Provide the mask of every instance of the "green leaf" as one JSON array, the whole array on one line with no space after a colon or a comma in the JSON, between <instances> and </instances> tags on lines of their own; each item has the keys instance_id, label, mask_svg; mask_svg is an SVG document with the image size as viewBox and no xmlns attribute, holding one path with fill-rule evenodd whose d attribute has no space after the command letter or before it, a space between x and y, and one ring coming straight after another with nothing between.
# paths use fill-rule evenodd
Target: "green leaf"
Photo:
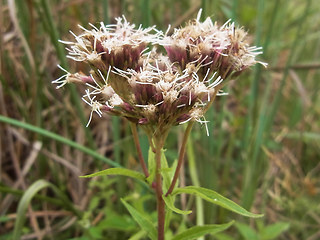
<instances>
[{"instance_id":1,"label":"green leaf","mask_svg":"<svg viewBox=\"0 0 320 240\"><path fill-rule=\"evenodd\" d=\"M129 204L124 200L122 198L121 201L125 206L131 215L134 219L144 231L146 231L149 236L152 240L156 240L157 238L157 231L152 222L146 216L142 214Z\"/></svg>"},{"instance_id":2,"label":"green leaf","mask_svg":"<svg viewBox=\"0 0 320 240\"><path fill-rule=\"evenodd\" d=\"M87 237L83 236L74 238L67 239L70 240L91 240Z\"/></svg>"},{"instance_id":3,"label":"green leaf","mask_svg":"<svg viewBox=\"0 0 320 240\"><path fill-rule=\"evenodd\" d=\"M171 168L168 165L166 157L164 153L164 150L162 150L161 153L161 174L163 178L163 192L167 192L170 186L172 178L173 178L175 168L176 168L177 161L174 162Z\"/></svg>"},{"instance_id":4,"label":"green leaf","mask_svg":"<svg viewBox=\"0 0 320 240\"><path fill-rule=\"evenodd\" d=\"M221 233L219 233L215 235L215 239L220 240L234 240L234 237L228 235L228 234L220 232Z\"/></svg>"},{"instance_id":5,"label":"green leaf","mask_svg":"<svg viewBox=\"0 0 320 240\"><path fill-rule=\"evenodd\" d=\"M261 239L265 240L269 240L274 239L280 235L280 234L289 229L290 225L289 223L283 222L277 222L262 229L261 234L260 232Z\"/></svg>"},{"instance_id":6,"label":"green leaf","mask_svg":"<svg viewBox=\"0 0 320 240\"><path fill-rule=\"evenodd\" d=\"M130 216L126 215L123 214L119 215L112 211L111 212L108 208L108 213L107 218L106 218L100 222L99 223L97 226L102 229L110 229L122 231L126 231L126 232L134 230L136 228L136 224L135 222Z\"/></svg>"},{"instance_id":7,"label":"green leaf","mask_svg":"<svg viewBox=\"0 0 320 240\"><path fill-rule=\"evenodd\" d=\"M238 230L245 240L260 240L259 236L258 235L254 229L253 229L248 225L241 223L236 223L235 225Z\"/></svg>"},{"instance_id":8,"label":"green leaf","mask_svg":"<svg viewBox=\"0 0 320 240\"><path fill-rule=\"evenodd\" d=\"M91 237L93 237L93 239L102 239L103 237L103 232L102 234L103 229L95 226L93 226L88 229L88 230L90 234Z\"/></svg>"},{"instance_id":9,"label":"green leaf","mask_svg":"<svg viewBox=\"0 0 320 240\"><path fill-rule=\"evenodd\" d=\"M216 224L200 226L196 226L188 229L183 232L178 234L171 239L173 240L192 240L205 235L207 234L211 234L212 235L225 230L230 227L233 223L234 221L229 222L231 223L223 224Z\"/></svg>"},{"instance_id":10,"label":"green leaf","mask_svg":"<svg viewBox=\"0 0 320 240\"><path fill-rule=\"evenodd\" d=\"M130 177L143 181L145 181L145 177L144 175L140 173L129 169L119 168L108 168L110 169L103 170L89 175L81 176L79 177L82 178L89 178L99 176L117 175L125 176Z\"/></svg>"},{"instance_id":11,"label":"green leaf","mask_svg":"<svg viewBox=\"0 0 320 240\"><path fill-rule=\"evenodd\" d=\"M164 153L164 150L161 150L161 172L163 179L163 192L167 192L168 189L171 183L171 179L173 178L174 171L176 167L177 161L174 162L171 168L170 166L169 168L166 157ZM152 184L153 180L154 181L156 170L155 155L151 148L149 150L148 161L149 177L146 179L149 184Z\"/></svg>"},{"instance_id":12,"label":"green leaf","mask_svg":"<svg viewBox=\"0 0 320 240\"><path fill-rule=\"evenodd\" d=\"M167 206L167 208L165 212L165 233L168 233L168 231L170 227L171 218L173 214L172 210Z\"/></svg>"},{"instance_id":13,"label":"green leaf","mask_svg":"<svg viewBox=\"0 0 320 240\"><path fill-rule=\"evenodd\" d=\"M184 211L179 209L174 206L174 196L170 195L167 196L167 197L164 195L163 194L163 198L165 202L167 207L171 210L179 214L181 214L186 215L191 213L192 212L191 210L187 211Z\"/></svg>"},{"instance_id":14,"label":"green leaf","mask_svg":"<svg viewBox=\"0 0 320 240\"><path fill-rule=\"evenodd\" d=\"M39 180L35 182L25 191L19 203L17 211L17 218L15 223L13 235L13 239L20 239L22 229L24 225L26 212L30 202L35 195L42 189L49 187L53 190L60 200L61 199L65 204L66 208L72 210L80 219L81 215L81 214L78 210L73 207L73 205L63 193L54 185L44 180Z\"/></svg>"},{"instance_id":15,"label":"green leaf","mask_svg":"<svg viewBox=\"0 0 320 240\"><path fill-rule=\"evenodd\" d=\"M147 177L147 181L150 185L154 181L156 168L155 158L155 154L152 150L150 146L148 156L148 162L149 176Z\"/></svg>"},{"instance_id":16,"label":"green leaf","mask_svg":"<svg viewBox=\"0 0 320 240\"><path fill-rule=\"evenodd\" d=\"M192 194L200 197L205 200L229 210L237 213L244 216L256 218L261 217L264 215L262 214L257 214L251 213L232 201L224 197L216 192L215 191L200 187L193 186L190 186L182 188L178 188L172 192L173 195L183 193Z\"/></svg>"},{"instance_id":17,"label":"green leaf","mask_svg":"<svg viewBox=\"0 0 320 240\"><path fill-rule=\"evenodd\" d=\"M140 231L131 236L128 240L136 240L145 239L142 237L145 237L146 233L144 230L140 230Z\"/></svg>"}]
</instances>

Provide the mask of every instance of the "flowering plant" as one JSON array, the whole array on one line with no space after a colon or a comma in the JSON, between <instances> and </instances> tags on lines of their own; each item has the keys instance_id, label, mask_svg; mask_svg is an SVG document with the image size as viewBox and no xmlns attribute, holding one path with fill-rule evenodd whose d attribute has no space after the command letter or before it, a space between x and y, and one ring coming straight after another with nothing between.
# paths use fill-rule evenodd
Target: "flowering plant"
<instances>
[{"instance_id":1,"label":"flowering plant","mask_svg":"<svg viewBox=\"0 0 320 240\"><path fill-rule=\"evenodd\" d=\"M174 30L172 35L158 31L155 27L137 29L124 18L116 18L116 24L106 25L101 23L99 28L91 25L92 29L88 30L82 27L83 33L78 36L74 34L75 42L60 41L68 46L68 57L74 61L87 63L90 67L90 71L88 75L81 73L70 73L59 66L66 74L54 81L59 89L68 83L84 84L88 87L82 99L91 107L90 122L94 112L101 117L104 113L123 117L130 122L131 127L141 166L144 174L127 169L119 168L110 168L84 177L119 174L135 178L145 182L156 192L158 218L156 229L147 217L142 215L124 200L123 203L134 218L151 239L163 240L165 236L165 225L166 213L173 212L189 215L190 211L178 210L174 205L175 196L183 193L196 195L208 201L245 216L252 217L260 217L261 215L250 213L230 200L209 189L191 186L179 188L177 182L180 170L183 163L187 140L194 122L198 122L206 126L207 122L204 115L214 100L216 96L224 94L221 89L229 80L234 78L246 69L257 63L266 64L255 60L256 56L261 54L261 48L248 45L247 34L242 28L236 28L234 23L228 22L221 26L207 18L204 22L200 21L201 10L196 18L185 26ZM172 171L164 171L168 166L163 151L164 145L171 127L188 122L185 132L178 159L172 167ZM231 224L198 226L176 234L173 239L193 239L204 234L224 230ZM137 126L141 127L148 137L150 146L148 165L144 161L141 151L137 133ZM165 49L166 54L161 54L161 48Z\"/></svg>"}]
</instances>

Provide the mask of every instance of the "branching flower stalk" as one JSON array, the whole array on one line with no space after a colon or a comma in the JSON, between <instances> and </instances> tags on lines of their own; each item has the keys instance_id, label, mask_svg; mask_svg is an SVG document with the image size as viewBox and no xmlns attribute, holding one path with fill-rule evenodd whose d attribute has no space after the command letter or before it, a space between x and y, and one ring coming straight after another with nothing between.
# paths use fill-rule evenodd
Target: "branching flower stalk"
<instances>
[{"instance_id":1,"label":"branching flower stalk","mask_svg":"<svg viewBox=\"0 0 320 240\"><path fill-rule=\"evenodd\" d=\"M149 175L148 169L145 162L140 145L137 129L136 124L131 122L130 123L131 129L135 145L135 146L137 150L139 161L141 165L143 171L146 177L146 179Z\"/></svg>"},{"instance_id":2,"label":"branching flower stalk","mask_svg":"<svg viewBox=\"0 0 320 240\"><path fill-rule=\"evenodd\" d=\"M225 94L220 90L225 84L256 63L265 64L256 60L256 56L262 53L259 47L249 46L246 32L229 21L220 27L208 17L204 22L200 22L201 10L197 18L180 28L174 29L172 35L165 34L153 27L143 29L140 25L137 29L124 18L117 18L115 24L107 25L100 23L99 27L89 24L93 28L89 30L79 26L83 31L79 36L71 32L76 41L60 41L68 46L68 58L78 62L86 63L91 70L86 74L81 72L71 73L59 66L66 74L54 81L58 89L68 83L84 84L87 88L82 99L91 107L90 122L94 112L101 118L105 113L122 117L129 120L140 163L146 179L153 177L143 158L138 137L137 126L143 130L148 138L150 146L155 155L155 178L151 179L150 186L154 188L157 200L158 222L158 240L164 240L165 212L165 204L164 197L168 197L176 187L181 168L184 162L184 155L188 137L195 122L205 125L208 135L207 121L204 116L216 97ZM170 186L164 190L161 161L161 156L168 133L173 126L180 125L188 122L179 154L178 162ZM166 54L161 54L161 48L165 50Z\"/></svg>"},{"instance_id":3,"label":"branching flower stalk","mask_svg":"<svg viewBox=\"0 0 320 240\"><path fill-rule=\"evenodd\" d=\"M180 170L182 166L184 163L184 159L185 151L188 139L194 123L194 121L190 121L185 131L180 149L179 153L178 162L173 178L170 186L166 194L166 196L167 196L172 193L173 190L177 182L180 172Z\"/></svg>"}]
</instances>

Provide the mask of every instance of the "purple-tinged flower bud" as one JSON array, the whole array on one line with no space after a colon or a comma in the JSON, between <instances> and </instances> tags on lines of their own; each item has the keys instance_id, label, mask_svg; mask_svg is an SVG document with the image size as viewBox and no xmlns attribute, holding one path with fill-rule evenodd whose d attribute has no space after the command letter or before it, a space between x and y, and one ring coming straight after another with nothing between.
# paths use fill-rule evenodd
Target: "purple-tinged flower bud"
<instances>
[{"instance_id":1,"label":"purple-tinged flower bud","mask_svg":"<svg viewBox=\"0 0 320 240\"><path fill-rule=\"evenodd\" d=\"M59 65L58 64L58 68L59 68L65 72L66 74L53 81L51 82L55 84L60 84L56 87L57 89L63 87L65 84L70 83L77 83L82 84L89 83L93 83L93 80L91 76L87 76L79 73L72 74L70 73Z\"/></svg>"},{"instance_id":2,"label":"purple-tinged flower bud","mask_svg":"<svg viewBox=\"0 0 320 240\"><path fill-rule=\"evenodd\" d=\"M142 118L138 120L138 124L144 125L148 123L150 121L146 118Z\"/></svg>"},{"instance_id":3,"label":"purple-tinged flower bud","mask_svg":"<svg viewBox=\"0 0 320 240\"><path fill-rule=\"evenodd\" d=\"M77 74L78 73L74 74L76 76L80 79L83 83L93 83L94 82L91 76L82 75L78 75L78 77Z\"/></svg>"},{"instance_id":4,"label":"purple-tinged flower bud","mask_svg":"<svg viewBox=\"0 0 320 240\"><path fill-rule=\"evenodd\" d=\"M181 124L191 120L191 118L190 114L183 114L177 118L175 124L178 125L176 124Z\"/></svg>"}]
</instances>

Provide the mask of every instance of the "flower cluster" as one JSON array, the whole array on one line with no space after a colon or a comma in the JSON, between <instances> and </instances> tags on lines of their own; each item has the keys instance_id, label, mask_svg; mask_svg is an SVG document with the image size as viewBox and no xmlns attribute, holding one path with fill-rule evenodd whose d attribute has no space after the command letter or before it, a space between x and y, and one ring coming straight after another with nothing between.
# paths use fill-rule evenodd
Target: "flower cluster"
<instances>
[{"instance_id":1,"label":"flower cluster","mask_svg":"<svg viewBox=\"0 0 320 240\"><path fill-rule=\"evenodd\" d=\"M190 62L197 62L202 64L202 74L206 74L207 71L216 72L225 80L231 77L235 74L237 75L245 69L257 63L260 63L265 66L267 64L256 61L255 57L261 53L262 48L254 46L250 47L248 42L247 35L243 28L236 28L234 23L231 23L230 20L220 27L209 18L208 18L203 22L199 22L201 11L200 11L197 18L182 28L174 29L174 33L170 36L166 36L159 42L164 46L171 61L176 62L183 68Z\"/></svg>"},{"instance_id":2,"label":"flower cluster","mask_svg":"<svg viewBox=\"0 0 320 240\"><path fill-rule=\"evenodd\" d=\"M141 26L137 29L124 18L117 18L115 24L105 26L102 22L99 29L91 24L92 29L88 30L82 27L83 33L78 36L73 34L76 42L60 41L68 46L68 57L75 61L87 63L91 69L88 75L80 73L72 74L60 67L66 74L54 81L59 88L68 83L81 83L88 86L83 99L92 109L90 120L94 111L101 117L103 112L124 117L130 121L139 124L153 133L167 131L173 125L194 121L206 123L204 115L210 105L226 81L259 61L254 58L261 53L261 48L250 47L247 41L246 32L241 28L235 28L234 23L227 23L220 27L208 17L203 23L199 21L200 11L198 17L182 28L174 29L172 36L164 35L154 27L143 29ZM163 55L158 49L163 47L167 54Z\"/></svg>"}]
</instances>

